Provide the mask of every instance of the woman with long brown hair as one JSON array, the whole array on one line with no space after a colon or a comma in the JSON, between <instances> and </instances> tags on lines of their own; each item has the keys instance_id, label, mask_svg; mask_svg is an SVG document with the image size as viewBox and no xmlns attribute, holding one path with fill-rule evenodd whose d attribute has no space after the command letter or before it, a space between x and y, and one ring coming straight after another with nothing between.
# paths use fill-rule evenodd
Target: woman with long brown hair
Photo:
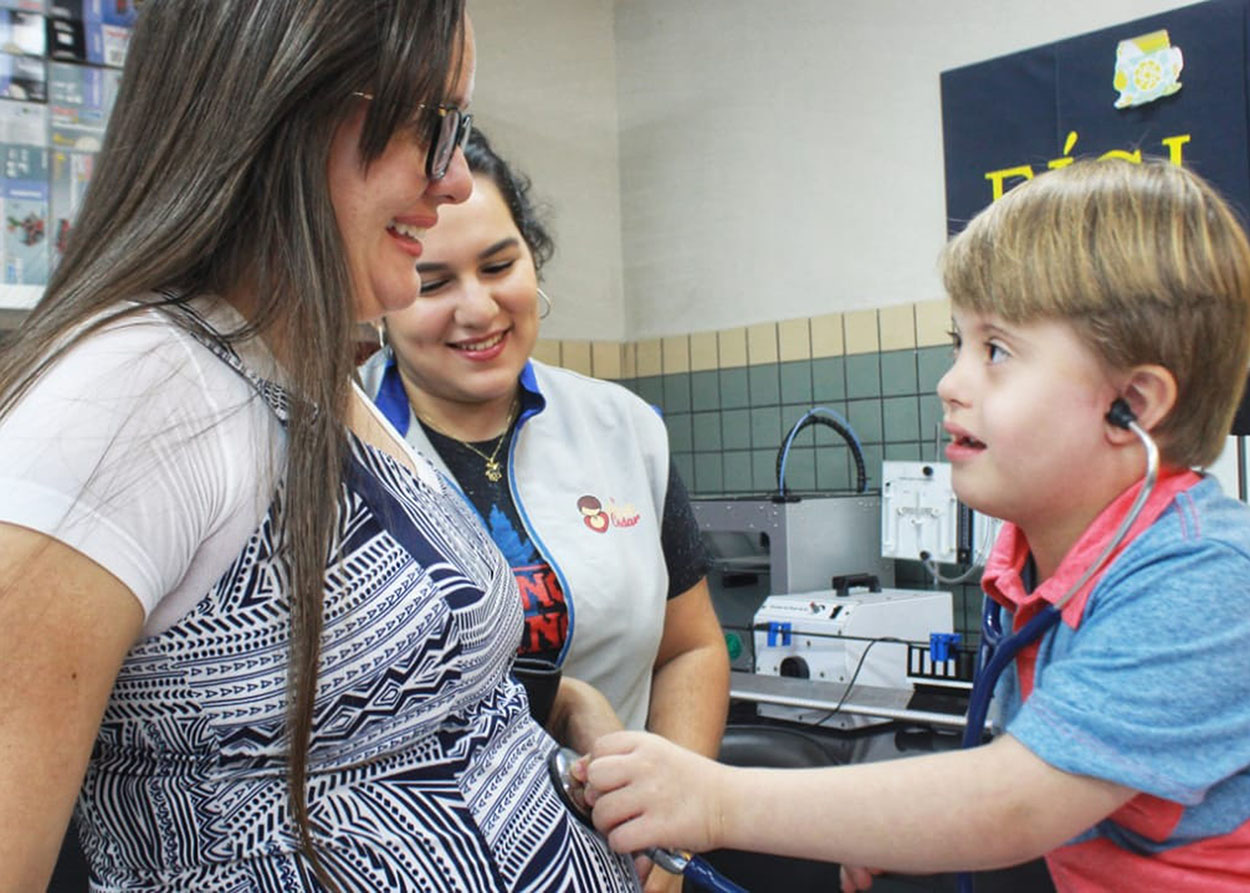
<instances>
[{"instance_id":1,"label":"woman with long brown hair","mask_svg":"<svg viewBox=\"0 0 1250 893\"><path fill-rule=\"evenodd\" d=\"M402 444L351 382L354 326L406 305L420 290L415 263L441 206L465 200L472 185L461 153L473 76L473 39L461 0L148 0L139 16L105 146L66 254L43 298L0 359L0 874L0 890L43 890L72 807L96 888L138 890L463 890L632 889L632 869L566 813L548 783L544 758L552 742L530 718L522 689L506 673L523 622L507 565L430 465Z\"/></svg>"}]
</instances>

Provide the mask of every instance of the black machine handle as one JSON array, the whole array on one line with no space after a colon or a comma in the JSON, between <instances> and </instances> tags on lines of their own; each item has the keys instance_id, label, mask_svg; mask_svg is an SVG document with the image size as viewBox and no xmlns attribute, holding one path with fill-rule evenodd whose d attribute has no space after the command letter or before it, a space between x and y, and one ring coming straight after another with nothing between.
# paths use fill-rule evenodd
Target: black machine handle
<instances>
[{"instance_id":1,"label":"black machine handle","mask_svg":"<svg viewBox=\"0 0 1250 893\"><path fill-rule=\"evenodd\" d=\"M867 587L869 592L877 593L881 592L881 584L876 574L866 573L860 573L834 576L831 581L831 587L837 596L848 596L851 588L859 586Z\"/></svg>"}]
</instances>

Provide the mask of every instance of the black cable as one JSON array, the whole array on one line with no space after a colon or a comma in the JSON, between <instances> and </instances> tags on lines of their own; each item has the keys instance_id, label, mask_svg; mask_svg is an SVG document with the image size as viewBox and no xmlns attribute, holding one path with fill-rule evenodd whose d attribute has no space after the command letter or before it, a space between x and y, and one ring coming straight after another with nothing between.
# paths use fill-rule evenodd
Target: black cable
<instances>
[{"instance_id":1,"label":"black cable","mask_svg":"<svg viewBox=\"0 0 1250 893\"><path fill-rule=\"evenodd\" d=\"M856 492L863 493L867 491L867 478L862 449L854 433L844 425L829 416L810 412L798 421L782 439L782 444L777 453L775 475L778 481L778 490L775 498L784 499L789 490L782 480L782 466L795 436L804 428L814 424L820 424L830 428L840 435L847 444L856 466L857 481Z\"/></svg>"},{"instance_id":2,"label":"black cable","mask_svg":"<svg viewBox=\"0 0 1250 893\"><path fill-rule=\"evenodd\" d=\"M860 673L868 654L875 645L881 642L886 642L907 645L907 641L893 637L882 637L869 640L867 645L861 654L850 679L846 685L846 689L835 706L815 725L819 726L839 712L846 701Z\"/></svg>"}]
</instances>

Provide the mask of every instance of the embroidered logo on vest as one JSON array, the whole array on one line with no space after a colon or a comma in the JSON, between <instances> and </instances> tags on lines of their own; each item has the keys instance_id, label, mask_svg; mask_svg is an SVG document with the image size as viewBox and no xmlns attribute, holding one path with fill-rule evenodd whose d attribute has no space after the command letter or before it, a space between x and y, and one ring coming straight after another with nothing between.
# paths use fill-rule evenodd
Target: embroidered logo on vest
<instances>
[{"instance_id":1,"label":"embroidered logo on vest","mask_svg":"<svg viewBox=\"0 0 1250 893\"><path fill-rule=\"evenodd\" d=\"M619 505L609 497L606 509L598 498L592 495L584 495L577 500L577 506L587 527L598 533L605 533L611 527L626 528L635 526L640 521L640 515L631 503Z\"/></svg>"}]
</instances>

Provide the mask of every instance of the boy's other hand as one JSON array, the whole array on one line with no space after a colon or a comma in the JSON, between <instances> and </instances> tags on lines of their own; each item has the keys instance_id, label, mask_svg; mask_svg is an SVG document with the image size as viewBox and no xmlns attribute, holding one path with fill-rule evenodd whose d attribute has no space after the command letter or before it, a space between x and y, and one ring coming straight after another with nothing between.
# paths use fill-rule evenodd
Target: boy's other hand
<instances>
[{"instance_id":1,"label":"boy's other hand","mask_svg":"<svg viewBox=\"0 0 1250 893\"><path fill-rule=\"evenodd\" d=\"M874 882L874 877L883 873L883 869L871 868L844 864L840 866L841 889L842 893L853 893L870 889Z\"/></svg>"}]
</instances>

